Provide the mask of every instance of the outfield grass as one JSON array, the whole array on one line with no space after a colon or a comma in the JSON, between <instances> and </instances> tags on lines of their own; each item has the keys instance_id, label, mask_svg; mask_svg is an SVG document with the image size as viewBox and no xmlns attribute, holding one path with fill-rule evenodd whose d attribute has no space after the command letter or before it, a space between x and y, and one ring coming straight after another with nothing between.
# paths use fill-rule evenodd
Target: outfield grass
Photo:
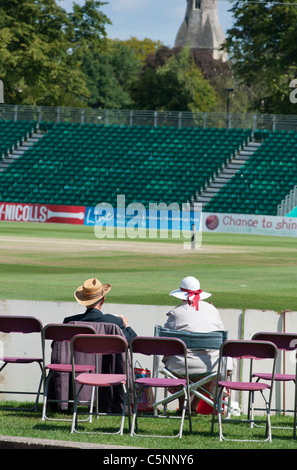
<instances>
[{"instance_id":1,"label":"outfield grass","mask_svg":"<svg viewBox=\"0 0 297 470\"><path fill-rule=\"evenodd\" d=\"M134 252L133 247L140 242L151 243L155 240L130 240L131 250L122 251L116 247L116 240L108 239L108 246L103 249L95 245L93 250L83 248L84 241L97 241L92 227L49 224L0 222L0 298L5 299L62 301L73 301L73 293L76 287L89 277L95 276L104 282L110 282L113 287L108 297L109 303L127 303L165 305L174 305L176 301L167 294L179 285L182 278L188 274L198 277L203 289L212 293L212 301L218 308L250 308L281 311L285 309L297 310L296 286L297 282L297 242L296 238L212 233L203 234L201 250L181 250L176 254L151 250L143 252ZM71 249L71 242L80 240L82 245L79 250ZM56 242L51 251L44 242L48 239ZM183 243L175 240L157 240L165 244ZM32 242L28 243L23 242L24 237Z\"/></svg>"},{"instance_id":2,"label":"outfield grass","mask_svg":"<svg viewBox=\"0 0 297 470\"><path fill-rule=\"evenodd\" d=\"M194 275L200 279L202 288L212 293L211 301L219 308L250 308L281 311L285 309L297 310L296 284L297 278L297 240L289 238L209 233L203 235L201 250L181 250L169 253L165 248L183 242L160 240L165 250L147 250L135 252L134 247L142 241L153 247L154 240L127 240L129 247L124 252L116 246L116 240L108 239L108 245L103 248L98 245L92 227L51 224L18 223L0 222L0 299L60 301L74 302L73 292L85 279L95 276L104 282L111 282L113 287L108 297L109 303L132 303L162 305L175 305L176 299L169 297L168 293L179 285L182 278L187 275ZM71 435L69 431L69 423L42 422L40 414L12 411L0 411L0 434L66 440L133 446L155 449L222 449L296 449L296 442L292 438L292 430L275 430L272 443L219 443L217 432L214 437L210 435L210 416L200 416L193 419L193 435L188 435L186 422L183 440L136 438L131 439L126 429L125 436ZM168 420L155 420L156 431L176 432L176 425ZM245 437L246 426L229 424L226 430L236 437ZM273 417L274 424L291 424L292 417ZM83 246L89 241L95 243L93 248ZM150 433L153 420L147 420Z\"/></svg>"},{"instance_id":3,"label":"outfield grass","mask_svg":"<svg viewBox=\"0 0 297 470\"><path fill-rule=\"evenodd\" d=\"M293 423L293 416L272 416L272 425L285 427L282 429L272 429L272 442L263 442L266 428L255 428L251 430L249 423L239 423L233 422L224 424L224 436L229 439L260 439L262 442L249 442L219 441L218 430L218 424L215 424L214 434L211 434L211 415L198 415L192 419L192 434L189 433L189 426L186 419L182 439L147 437L140 436L131 438L128 429L128 420L126 420L123 436L98 434L98 431L115 431L119 425L119 417L107 417L93 418L93 423L79 426L79 430L92 431L92 434L70 434L71 423L60 421L41 421L41 407L37 413L24 411L0 411L0 435L18 436L66 441L97 443L108 445L114 445L148 449L188 449L192 452L201 449L296 449L296 441L293 437L293 431L291 427ZM178 432L179 420L167 419L139 418L140 433L163 435L168 435L172 436ZM56 414L56 418L72 419L72 414L66 415ZM23 405L16 402L10 402L9 406L16 406Z\"/></svg>"}]
</instances>

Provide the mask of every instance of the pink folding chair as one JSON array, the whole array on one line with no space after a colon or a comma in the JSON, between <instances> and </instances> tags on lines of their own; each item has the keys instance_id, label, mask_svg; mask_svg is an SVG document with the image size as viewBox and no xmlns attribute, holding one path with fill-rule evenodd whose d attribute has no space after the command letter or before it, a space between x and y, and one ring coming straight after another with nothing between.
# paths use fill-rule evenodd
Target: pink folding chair
<instances>
[{"instance_id":1,"label":"pink folding chair","mask_svg":"<svg viewBox=\"0 0 297 470\"><path fill-rule=\"evenodd\" d=\"M37 333L40 335L43 326L40 320L34 317L28 316L20 316L0 315L0 331L9 334L19 333L22 334L28 334ZM0 369L0 374L8 364L21 365L37 363L41 371L41 376L37 392L17 391L8 391L4 390L0 392L4 394L31 394L36 395L35 403L33 409L37 412L39 397L41 392L42 378L42 357L29 357L24 355L9 357L4 355L0 359L3 363Z\"/></svg>"},{"instance_id":2,"label":"pink folding chair","mask_svg":"<svg viewBox=\"0 0 297 470\"><path fill-rule=\"evenodd\" d=\"M138 411L138 404L145 387L160 388L165 390L169 387L181 387L185 398L182 413L180 419L180 423L179 432L173 436L169 435L153 436L154 437L177 437L182 438L183 428L186 410L188 409L190 432L192 431L191 416L191 408L189 405L189 399L190 395L189 388L189 382L187 362L187 348L184 342L178 338L160 337L134 337L129 346L131 355L131 365L134 361L133 354L142 354L148 356L153 356L153 362L157 356L174 356L178 355L184 358L186 374L185 378L167 378L151 377L135 378L133 372L133 381L134 403L131 431L131 436L135 436L139 435L144 436L144 434L138 434L138 427L137 423ZM169 396L165 399L163 399L159 402L155 402L152 406L156 410L159 405L166 405L176 399L175 395ZM158 418L157 411L152 416ZM151 438L152 435L145 435Z\"/></svg>"},{"instance_id":3,"label":"pink folding chair","mask_svg":"<svg viewBox=\"0 0 297 470\"><path fill-rule=\"evenodd\" d=\"M297 405L297 359L296 355L297 339L297 333L266 332L258 332L253 336L252 340L265 341L270 341L274 343L279 351L285 353L286 351L290 352L295 351L295 355L294 359L295 363L295 374L281 373L276 373L274 377L274 382L293 382L295 390L294 397L294 409L290 410L282 409L284 410L275 409L272 411L286 411L291 412L292 410L294 414L293 437L296 438L296 429L297 421L296 423ZM252 376L258 380L256 381L263 380L271 381L271 374L259 372L254 372ZM273 426L273 428L286 429L285 427ZM249 414L250 412L250 401L249 403Z\"/></svg>"},{"instance_id":4,"label":"pink folding chair","mask_svg":"<svg viewBox=\"0 0 297 470\"><path fill-rule=\"evenodd\" d=\"M53 377L55 373L62 373L73 374L71 359L69 356L69 363L47 363L46 344L48 340L53 341L66 342L70 342L73 337L78 334L86 334L91 335L96 333L92 327L88 325L56 324L47 324L42 330L42 343L43 365L44 396L43 403L42 420L48 419L46 420L70 421L70 419L54 418L47 417L47 404L51 402L57 403L63 401L48 397L49 382ZM77 364L74 373L90 372L95 372L95 362L92 364ZM75 395L74 378L72 375L72 380L73 400L67 399L66 402L73 402ZM48 374L46 375L47 370Z\"/></svg>"},{"instance_id":5,"label":"pink folding chair","mask_svg":"<svg viewBox=\"0 0 297 470\"><path fill-rule=\"evenodd\" d=\"M224 437L223 432L222 407L221 403L222 397L222 393L225 388L242 392L247 392L252 394L253 399L255 392L260 392L265 402L266 416L266 433L265 440L272 441L271 432L270 411L277 355L277 347L271 342L266 341L244 340L231 340L223 343L220 349L220 355L215 395L215 400L216 406L213 410L211 432L213 433L217 410L218 421L219 425L219 437L220 441L225 440L242 441L243 439L228 439ZM249 381L226 381L221 379L223 359L229 357L237 360L248 359L250 363ZM269 384L261 382L252 382L253 372L253 364L254 360L263 360L269 359L267 366L271 375L271 380ZM251 414L251 419L246 419L236 420L236 422L250 422L252 428L256 420L254 417L254 410L252 405ZM246 440L255 441L260 439L245 439ZM228 423L234 420L228 418ZM268 394L267 398L264 393Z\"/></svg>"},{"instance_id":6,"label":"pink folding chair","mask_svg":"<svg viewBox=\"0 0 297 470\"><path fill-rule=\"evenodd\" d=\"M79 385L74 405L71 433L76 432L100 432L103 434L123 434L125 417L126 411L128 411L129 421L130 422L129 378L128 355L128 343L124 337L117 335L101 335L97 334L92 336L80 335L75 336L71 341L71 347L72 367L74 371L76 367L75 360L75 353L79 352L81 353L92 354L95 356L117 354L122 355L125 365L125 373L92 373L94 374L84 373L80 374L75 378L75 382ZM94 389L92 394L93 398L97 387L106 387L121 386L123 389L124 397L121 416L121 421L119 430L115 432L91 431L83 431L78 429L78 412L79 396L84 386L90 386ZM101 415L109 415L113 413L101 413L97 411L93 413L90 408L90 415L95 414L98 418Z\"/></svg>"}]
</instances>

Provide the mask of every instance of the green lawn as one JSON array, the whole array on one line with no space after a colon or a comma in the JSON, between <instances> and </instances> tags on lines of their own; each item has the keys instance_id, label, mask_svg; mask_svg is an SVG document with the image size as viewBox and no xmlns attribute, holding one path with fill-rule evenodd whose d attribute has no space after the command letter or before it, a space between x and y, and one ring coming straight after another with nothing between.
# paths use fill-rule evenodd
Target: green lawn
<instances>
[{"instance_id":1,"label":"green lawn","mask_svg":"<svg viewBox=\"0 0 297 470\"><path fill-rule=\"evenodd\" d=\"M117 240L107 240L110 248L100 249L96 247L96 240L92 227L50 224L0 222L0 298L6 299L68 301L73 301L73 293L76 287L89 277L95 276L104 282L110 282L113 287L109 296L109 303L134 303L141 304L174 305L176 301L167 294L179 285L182 278L187 275L193 275L199 278L203 289L212 293L212 301L218 308L242 308L269 309L280 311L287 309L297 310L296 286L297 282L297 241L293 238L211 233L203 234L201 250L184 250L175 255L157 252L146 252L120 251L115 248ZM77 250L63 249L69 239L69 247L75 240L95 242L94 250ZM29 238L33 243L15 244L23 237ZM46 238L56 243L51 251L47 247ZM149 244L154 240L140 240L130 241L131 246L144 241ZM172 240L157 240L163 243L183 243Z\"/></svg>"},{"instance_id":2,"label":"green lawn","mask_svg":"<svg viewBox=\"0 0 297 470\"><path fill-rule=\"evenodd\" d=\"M193 433L189 434L188 421L184 422L184 431L182 439L144 437L140 436L130 438L128 430L128 420L126 419L124 436L95 434L101 430L115 431L119 421L119 417L100 417L99 422L93 417L93 424L80 425L80 430L96 432L94 434L70 434L70 422L48 421L41 421L41 408L38 413L22 411L0 411L0 435L20 436L44 439L50 439L66 441L86 442L124 446L139 447L150 449L188 449L194 451L200 449L296 449L296 442L293 438L293 432L291 428L294 418L287 416L278 416L272 417L272 426L285 426L287 429L278 429L272 430L272 442L220 442L218 436L218 427L216 423L214 435L210 434L211 426L211 417L200 415L192 419ZM179 420L168 419L140 418L141 433L164 434L173 435L178 431ZM265 428L255 428L251 430L249 424L232 422L224 425L224 437L235 439L263 439ZM68 416L56 414L56 418L72 418L71 414ZM19 403L14 402L13 406L19 406Z\"/></svg>"},{"instance_id":3,"label":"green lawn","mask_svg":"<svg viewBox=\"0 0 297 470\"><path fill-rule=\"evenodd\" d=\"M95 276L104 282L110 282L113 286L108 299L110 303L131 303L165 305L174 305L176 300L168 295L171 290L177 287L184 276L193 275L200 279L202 288L212 293L212 301L218 308L239 308L272 309L280 312L285 309L297 310L297 241L293 238L285 238L247 235L207 233L203 235L201 250L180 250L175 254L169 254L165 249L168 243L172 246L178 242L174 240L157 240L164 245L164 251L145 250L135 253L132 247L143 241L152 247L154 240L130 240L131 247L124 251L116 248L116 240L110 239L104 249L99 247L92 227L49 224L0 222L0 299L60 301L73 302L73 292L85 279ZM0 434L6 435L136 446L154 449L296 449L296 442L292 438L292 430L274 430L272 443L219 443L217 429L214 436L210 436L210 416L200 416L193 419L193 434L189 435L186 422L183 439L170 439L130 438L126 429L125 436L70 435L69 423L41 422L41 414L15 411L0 411ZM177 427L172 420L145 420L148 430L175 432ZM246 425L229 425L225 429L236 437L245 437ZM273 417L273 424L291 423L292 417ZM94 242L92 249L83 244L87 242ZM78 248L72 250L72 244Z\"/></svg>"}]
</instances>

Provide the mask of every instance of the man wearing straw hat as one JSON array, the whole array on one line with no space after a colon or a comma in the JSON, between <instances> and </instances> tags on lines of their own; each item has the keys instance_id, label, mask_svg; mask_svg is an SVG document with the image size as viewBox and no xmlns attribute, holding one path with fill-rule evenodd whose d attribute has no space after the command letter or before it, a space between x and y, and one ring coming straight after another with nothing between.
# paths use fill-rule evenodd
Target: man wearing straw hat
<instances>
[{"instance_id":1,"label":"man wearing straw hat","mask_svg":"<svg viewBox=\"0 0 297 470\"><path fill-rule=\"evenodd\" d=\"M182 303L167 313L168 318L164 327L178 331L182 331L206 333L217 331L223 331L224 328L219 311L210 303L203 301L212 295L200 289L200 284L199 280L192 276L187 276L182 281L179 289L170 292L170 295L182 300ZM188 365L189 377L191 381L195 382L217 369L219 357L219 350L194 350L188 349ZM184 362L182 356L172 356L162 359L167 368L179 376L185 376ZM191 408L191 413L195 414L200 399L194 395L192 399ZM216 378L203 387L212 392L215 386ZM183 397L180 397L179 410L181 410L183 405ZM177 390L169 390L173 393Z\"/></svg>"},{"instance_id":2,"label":"man wearing straw hat","mask_svg":"<svg viewBox=\"0 0 297 470\"><path fill-rule=\"evenodd\" d=\"M97 322L112 323L118 325L122 330L128 342L136 335L135 331L129 326L127 317L123 316L118 316L110 314L103 314L101 310L105 300L105 298L111 289L111 284L102 284L97 278L92 278L85 281L82 286L78 287L75 292L74 296L78 303L86 308L85 313L71 316L64 319L64 323L67 323L75 321Z\"/></svg>"}]
</instances>

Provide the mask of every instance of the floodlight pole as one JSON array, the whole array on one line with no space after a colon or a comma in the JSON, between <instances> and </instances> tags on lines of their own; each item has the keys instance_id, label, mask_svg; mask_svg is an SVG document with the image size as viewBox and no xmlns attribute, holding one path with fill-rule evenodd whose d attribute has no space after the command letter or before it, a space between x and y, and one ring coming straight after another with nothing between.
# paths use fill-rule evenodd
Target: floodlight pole
<instances>
[{"instance_id":1,"label":"floodlight pole","mask_svg":"<svg viewBox=\"0 0 297 470\"><path fill-rule=\"evenodd\" d=\"M3 82L4 81L0 80L0 104L4 104L4 87Z\"/></svg>"},{"instance_id":2,"label":"floodlight pole","mask_svg":"<svg viewBox=\"0 0 297 470\"><path fill-rule=\"evenodd\" d=\"M228 130L229 127L230 110L230 92L231 94L234 90L233 88L229 88L225 91L227 91L227 113L226 126Z\"/></svg>"}]
</instances>

